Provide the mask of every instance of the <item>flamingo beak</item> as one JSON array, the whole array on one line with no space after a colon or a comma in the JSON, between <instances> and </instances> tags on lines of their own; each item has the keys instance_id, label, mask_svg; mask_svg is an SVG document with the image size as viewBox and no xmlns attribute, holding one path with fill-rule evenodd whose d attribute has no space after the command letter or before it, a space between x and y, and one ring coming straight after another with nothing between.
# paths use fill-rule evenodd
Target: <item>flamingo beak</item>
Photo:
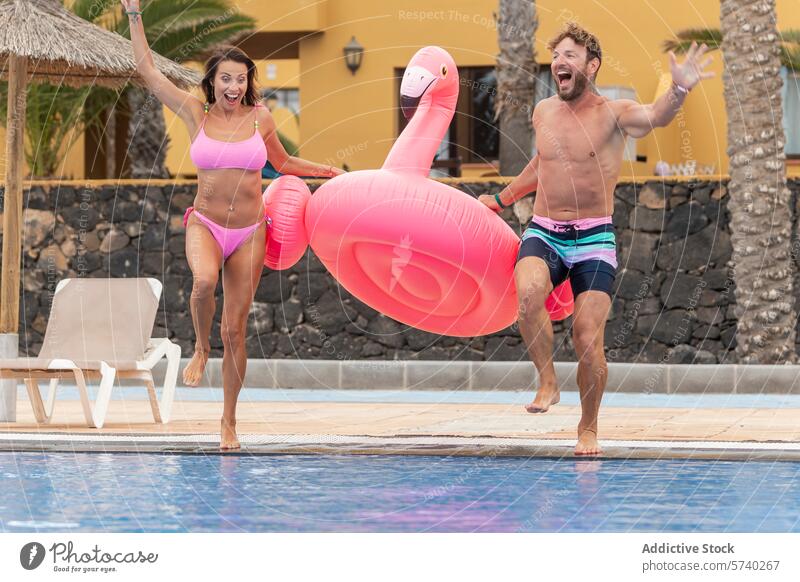
<instances>
[{"instance_id":1,"label":"flamingo beak","mask_svg":"<svg viewBox=\"0 0 800 582\"><path fill-rule=\"evenodd\" d=\"M404 116L408 121L413 116L423 96L427 91L439 78L423 67L415 66L407 68L402 81L400 90L401 94L400 105Z\"/></svg>"},{"instance_id":2,"label":"flamingo beak","mask_svg":"<svg viewBox=\"0 0 800 582\"><path fill-rule=\"evenodd\" d=\"M401 109L404 116L406 120L410 120L413 116L417 108L420 101L421 101L421 97L410 97L405 95L401 95Z\"/></svg>"}]
</instances>

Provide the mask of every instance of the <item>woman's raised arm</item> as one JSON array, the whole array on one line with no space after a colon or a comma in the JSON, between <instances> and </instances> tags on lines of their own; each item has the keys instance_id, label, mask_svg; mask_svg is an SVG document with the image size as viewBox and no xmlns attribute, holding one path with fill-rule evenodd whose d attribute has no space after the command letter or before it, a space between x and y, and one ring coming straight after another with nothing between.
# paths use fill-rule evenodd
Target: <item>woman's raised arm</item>
<instances>
[{"instance_id":1,"label":"woman's raised arm","mask_svg":"<svg viewBox=\"0 0 800 582\"><path fill-rule=\"evenodd\" d=\"M203 113L202 103L190 94L174 85L167 77L156 68L152 56L144 31L139 0L120 0L129 20L131 38L134 49L134 55L138 72L145 81L150 91L165 105L179 116L192 129Z\"/></svg>"}]
</instances>

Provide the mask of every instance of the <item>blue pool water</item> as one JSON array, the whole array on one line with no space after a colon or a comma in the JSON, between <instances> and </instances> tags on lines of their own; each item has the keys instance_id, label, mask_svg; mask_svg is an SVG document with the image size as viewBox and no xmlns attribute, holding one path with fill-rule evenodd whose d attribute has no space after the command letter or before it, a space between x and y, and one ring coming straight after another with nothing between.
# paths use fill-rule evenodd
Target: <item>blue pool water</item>
<instances>
[{"instance_id":1,"label":"blue pool water","mask_svg":"<svg viewBox=\"0 0 800 582\"><path fill-rule=\"evenodd\" d=\"M454 404L504 404L521 406L530 402L533 396L533 391L399 390L310 389L273 389L260 388L242 390L239 402L338 402ZM666 394L606 393L603 398L603 407L672 408L748 408L767 409L800 408L800 395L760 394ZM192 401L223 402L223 393L220 388L180 388L176 390L176 401ZM148 398L143 387L122 386L112 391L112 400L142 401ZM58 394L59 400L79 400L78 390L71 386L62 386ZM577 406L580 402L578 391L561 391L562 404ZM18 400L27 402L28 396L24 386L18 389ZM93 400L96 396L96 386L89 386L89 395Z\"/></svg>"},{"instance_id":2,"label":"blue pool water","mask_svg":"<svg viewBox=\"0 0 800 582\"><path fill-rule=\"evenodd\" d=\"M0 531L227 532L307 531L364 532L506 532L529 531L568 532L800 532L800 462L718 462L658 460L568 460L474 457L332 456L262 456L30 453L0 453Z\"/></svg>"}]
</instances>

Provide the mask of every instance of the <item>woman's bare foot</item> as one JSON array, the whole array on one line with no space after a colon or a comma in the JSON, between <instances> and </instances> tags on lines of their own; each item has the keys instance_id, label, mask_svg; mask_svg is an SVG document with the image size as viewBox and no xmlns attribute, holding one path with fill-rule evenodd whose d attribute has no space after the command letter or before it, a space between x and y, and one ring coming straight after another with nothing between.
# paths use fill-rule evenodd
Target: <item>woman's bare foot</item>
<instances>
[{"instance_id":1,"label":"woman's bare foot","mask_svg":"<svg viewBox=\"0 0 800 582\"><path fill-rule=\"evenodd\" d=\"M530 413L544 413L548 411L551 406L560 402L560 392L555 384L551 385L546 385L542 384L539 389L534 400L529 404L525 406L525 410Z\"/></svg>"},{"instance_id":2,"label":"woman's bare foot","mask_svg":"<svg viewBox=\"0 0 800 582\"><path fill-rule=\"evenodd\" d=\"M183 381L186 386L197 387L202 379L203 375L209 355L209 351L200 349L195 349L194 355L183 371Z\"/></svg>"},{"instance_id":3,"label":"woman's bare foot","mask_svg":"<svg viewBox=\"0 0 800 582\"><path fill-rule=\"evenodd\" d=\"M235 421L228 421L222 418L221 423L220 450L231 450L240 449L240 444L238 440L235 428Z\"/></svg>"},{"instance_id":4,"label":"woman's bare foot","mask_svg":"<svg viewBox=\"0 0 800 582\"><path fill-rule=\"evenodd\" d=\"M602 453L602 450L597 439L597 432L593 429L587 429L581 430L579 427L579 432L578 439L575 450L575 456L581 456L598 455Z\"/></svg>"}]
</instances>

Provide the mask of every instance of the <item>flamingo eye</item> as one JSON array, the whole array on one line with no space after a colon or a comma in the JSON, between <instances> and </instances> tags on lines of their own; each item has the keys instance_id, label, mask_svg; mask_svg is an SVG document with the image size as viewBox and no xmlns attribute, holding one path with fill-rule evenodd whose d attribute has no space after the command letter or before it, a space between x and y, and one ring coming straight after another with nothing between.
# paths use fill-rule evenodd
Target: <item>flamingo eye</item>
<instances>
[{"instance_id":1,"label":"flamingo eye","mask_svg":"<svg viewBox=\"0 0 800 582\"><path fill-rule=\"evenodd\" d=\"M447 66L443 64L440 70L442 78L446 78L447 76L448 71Z\"/></svg>"}]
</instances>

